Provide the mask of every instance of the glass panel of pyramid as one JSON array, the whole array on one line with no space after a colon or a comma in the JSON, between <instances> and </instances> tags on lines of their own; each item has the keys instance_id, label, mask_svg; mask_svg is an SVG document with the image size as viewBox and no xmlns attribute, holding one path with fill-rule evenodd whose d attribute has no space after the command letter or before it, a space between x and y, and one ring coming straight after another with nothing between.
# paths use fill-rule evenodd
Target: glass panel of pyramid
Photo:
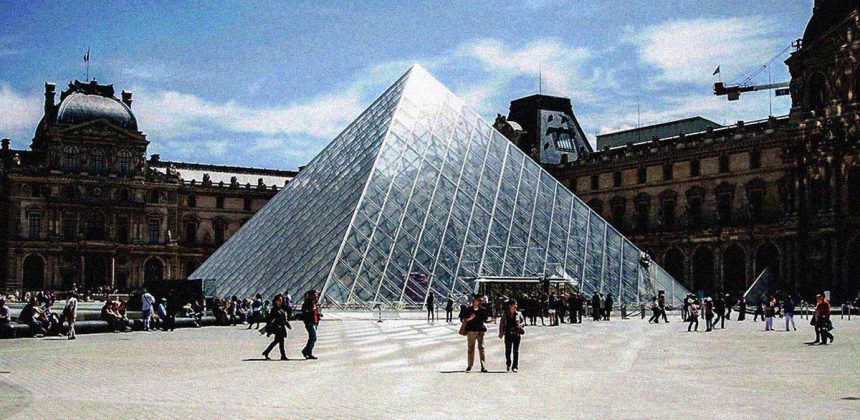
<instances>
[{"instance_id":1,"label":"glass panel of pyramid","mask_svg":"<svg viewBox=\"0 0 860 420\"><path fill-rule=\"evenodd\" d=\"M262 294L268 295L289 290L295 297L310 289L322 290L324 303L341 307L371 307L377 304L398 308L422 304L431 292L441 302L450 294L473 289L472 280L481 277L552 277L565 279L586 294L612 293L617 303L637 304L664 290L668 301L679 304L688 291L652 261L583 202L488 124L420 66L415 65L353 122L299 173L290 183L189 277L204 280L207 289L219 296Z\"/></svg>"}]
</instances>

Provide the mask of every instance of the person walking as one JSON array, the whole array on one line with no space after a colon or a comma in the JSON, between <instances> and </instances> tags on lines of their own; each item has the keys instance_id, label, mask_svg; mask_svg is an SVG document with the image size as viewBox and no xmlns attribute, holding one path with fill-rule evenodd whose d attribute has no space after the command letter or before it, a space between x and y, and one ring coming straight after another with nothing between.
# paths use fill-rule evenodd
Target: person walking
<instances>
[{"instance_id":1,"label":"person walking","mask_svg":"<svg viewBox=\"0 0 860 420\"><path fill-rule=\"evenodd\" d=\"M446 303L446 308L445 306L446 314L446 322L448 323L452 322L453 316L453 309L454 301L451 294L449 293Z\"/></svg>"},{"instance_id":2,"label":"person walking","mask_svg":"<svg viewBox=\"0 0 860 420\"><path fill-rule=\"evenodd\" d=\"M62 313L63 316L68 325L68 340L75 340L76 338L75 326L78 300L77 299L76 293L73 291L68 294L68 298L65 306Z\"/></svg>"},{"instance_id":3,"label":"person walking","mask_svg":"<svg viewBox=\"0 0 860 420\"><path fill-rule=\"evenodd\" d=\"M791 295L788 295L784 303L783 308L784 315L785 321L785 325L786 331L790 331L789 328L789 323L795 332L796 330L796 326L794 320L794 314L796 306L793 299Z\"/></svg>"},{"instance_id":4,"label":"person walking","mask_svg":"<svg viewBox=\"0 0 860 420\"><path fill-rule=\"evenodd\" d=\"M707 327L706 332L711 332L713 329L714 306L711 296L704 299L702 306L702 311L704 315L706 322Z\"/></svg>"},{"instance_id":5,"label":"person walking","mask_svg":"<svg viewBox=\"0 0 860 420\"><path fill-rule=\"evenodd\" d=\"M524 333L525 320L522 315L518 312L517 302L513 300L507 302L507 309L501 318L499 325L499 338L504 340L505 345L506 369L508 371L518 372L519 349L521 337Z\"/></svg>"},{"instance_id":6,"label":"person walking","mask_svg":"<svg viewBox=\"0 0 860 420\"><path fill-rule=\"evenodd\" d=\"M262 295L257 293L251 307L248 329L252 329L253 325L256 323L256 328L259 329L259 325L263 317L262 313L263 303Z\"/></svg>"},{"instance_id":7,"label":"person walking","mask_svg":"<svg viewBox=\"0 0 860 420\"><path fill-rule=\"evenodd\" d=\"M650 307L652 311L652 316L648 319L649 324L652 323L659 324L660 312L657 299L655 296L652 300Z\"/></svg>"},{"instance_id":8,"label":"person walking","mask_svg":"<svg viewBox=\"0 0 860 420\"><path fill-rule=\"evenodd\" d=\"M434 294L431 290L428 294L426 302L427 316L427 322L434 322L435 320Z\"/></svg>"},{"instance_id":9,"label":"person walking","mask_svg":"<svg viewBox=\"0 0 860 420\"><path fill-rule=\"evenodd\" d=\"M738 300L738 314L737 321L745 321L746 311L747 306L746 302L746 298L744 296L740 296Z\"/></svg>"},{"instance_id":10,"label":"person walking","mask_svg":"<svg viewBox=\"0 0 860 420\"><path fill-rule=\"evenodd\" d=\"M765 320L765 313L764 309L766 302L764 301L764 297L760 295L757 300L756 304L756 308L754 314L754 322L758 322L757 321L760 316L762 320Z\"/></svg>"},{"instance_id":11,"label":"person walking","mask_svg":"<svg viewBox=\"0 0 860 420\"><path fill-rule=\"evenodd\" d=\"M715 318L713 322L713 327L715 330L717 322L720 322L720 328L724 330L725 313L726 309L726 305L724 300L722 296L718 294L717 298L714 302L714 308Z\"/></svg>"},{"instance_id":12,"label":"person walking","mask_svg":"<svg viewBox=\"0 0 860 420\"><path fill-rule=\"evenodd\" d=\"M832 330L832 326L830 317L831 309L830 304L823 293L816 296L817 303L815 311L815 325L817 333L817 337L820 336L820 340L817 338L815 343L822 345L827 345L829 340L831 344L835 338L830 331Z\"/></svg>"},{"instance_id":13,"label":"person walking","mask_svg":"<svg viewBox=\"0 0 860 420\"><path fill-rule=\"evenodd\" d=\"M660 314L663 319L665 323L669 323L667 316L666 303L664 294L661 290L658 294L658 306L660 310Z\"/></svg>"},{"instance_id":14,"label":"person walking","mask_svg":"<svg viewBox=\"0 0 860 420\"><path fill-rule=\"evenodd\" d=\"M143 331L150 331L150 321L152 313L155 300L153 296L146 289L142 289L141 302L142 300L142 311L141 315L143 324Z\"/></svg>"},{"instance_id":15,"label":"person walking","mask_svg":"<svg viewBox=\"0 0 860 420\"><path fill-rule=\"evenodd\" d=\"M323 316L318 305L318 294L315 290L307 291L302 307L302 317L308 336L306 345L302 351L302 355L307 359L318 359L313 355L313 351L317 338L317 330L320 320Z\"/></svg>"},{"instance_id":16,"label":"person walking","mask_svg":"<svg viewBox=\"0 0 860 420\"><path fill-rule=\"evenodd\" d=\"M283 296L279 294L274 297L272 307L268 319L266 330L268 333L274 335L274 339L262 353L263 357L267 360L270 359L269 355L276 345L279 347L280 355L280 360L288 360L285 351L285 345L284 341L286 337L288 328L291 329L286 313L283 308Z\"/></svg>"},{"instance_id":17,"label":"person walking","mask_svg":"<svg viewBox=\"0 0 860 420\"><path fill-rule=\"evenodd\" d=\"M695 302L689 301L691 302L687 302L688 323L688 332L690 332L693 327L696 332L698 331L698 325L699 311Z\"/></svg>"},{"instance_id":18,"label":"person walking","mask_svg":"<svg viewBox=\"0 0 860 420\"><path fill-rule=\"evenodd\" d=\"M591 302L592 317L593 321L599 321L601 317L602 308L601 301L599 294L595 292L592 297Z\"/></svg>"},{"instance_id":19,"label":"person walking","mask_svg":"<svg viewBox=\"0 0 860 420\"><path fill-rule=\"evenodd\" d=\"M607 294L604 301L604 318L607 322L608 321L610 320L610 316L613 308L613 298L611 293L607 293Z\"/></svg>"},{"instance_id":20,"label":"person walking","mask_svg":"<svg viewBox=\"0 0 860 420\"><path fill-rule=\"evenodd\" d=\"M773 319L775 315L776 309L776 301L775 297L771 296L769 300L765 305L763 311L764 309L765 323L766 331L773 331Z\"/></svg>"},{"instance_id":21,"label":"person walking","mask_svg":"<svg viewBox=\"0 0 860 420\"><path fill-rule=\"evenodd\" d=\"M482 295L476 294L473 298L472 305L466 308L464 312L463 323L465 323L465 329L467 340L467 364L466 373L470 372L474 363L474 356L476 344L478 348L482 373L487 371L485 367L485 352L483 342L485 333L487 330L484 324L488 321L489 315L486 310L481 304Z\"/></svg>"}]
</instances>

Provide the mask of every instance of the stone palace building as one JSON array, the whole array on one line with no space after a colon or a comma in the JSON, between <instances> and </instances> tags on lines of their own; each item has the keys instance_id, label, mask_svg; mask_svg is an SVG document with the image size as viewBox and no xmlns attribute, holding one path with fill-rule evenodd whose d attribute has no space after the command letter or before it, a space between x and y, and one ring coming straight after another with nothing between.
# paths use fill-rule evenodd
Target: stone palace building
<instances>
[{"instance_id":1,"label":"stone palace building","mask_svg":"<svg viewBox=\"0 0 860 420\"><path fill-rule=\"evenodd\" d=\"M618 146L606 146L593 153L583 150L578 159L561 159L561 164L543 164L549 171L691 290L743 292L767 266L783 289L807 296L828 289L837 300L854 298L860 290L860 28L859 1L818 1L799 46L786 62L791 75L790 90L792 106L788 116L721 127L702 119L679 121L672 126L681 128L672 135L656 135L635 141L636 134L661 132L666 127L644 127L637 132L624 133L629 142ZM518 129L526 124L499 116L495 126L518 144L533 134ZM682 127L698 123L703 129L691 133Z\"/></svg>"},{"instance_id":2,"label":"stone palace building","mask_svg":"<svg viewBox=\"0 0 860 420\"><path fill-rule=\"evenodd\" d=\"M45 83L44 117L38 125L29 150L13 150L8 139L3 139L0 151L0 289L63 289L75 284L86 289L109 285L121 289L142 285L145 281L185 278L293 177L296 172L163 161L156 154L146 159L148 142L132 111L132 93L123 91L117 99L112 85L73 81L56 102L55 84Z\"/></svg>"}]
</instances>

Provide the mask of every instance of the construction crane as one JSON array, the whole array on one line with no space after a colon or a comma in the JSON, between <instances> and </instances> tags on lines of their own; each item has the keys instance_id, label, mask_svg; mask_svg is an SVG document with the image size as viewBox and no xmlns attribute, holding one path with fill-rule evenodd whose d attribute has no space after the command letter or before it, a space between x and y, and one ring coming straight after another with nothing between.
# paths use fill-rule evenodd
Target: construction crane
<instances>
[{"instance_id":1,"label":"construction crane","mask_svg":"<svg viewBox=\"0 0 860 420\"><path fill-rule=\"evenodd\" d=\"M753 79L767 69L769 77L769 67L775 60L779 58L791 47L800 48L800 40L796 40L766 63L750 71L736 80L743 78L740 82L727 84L721 81L714 82L713 93L717 96L726 96L729 101L734 101L739 99L741 93L768 90L775 90L775 96L782 96L789 95L789 82L768 83L759 85L752 83ZM719 66L714 74L719 74Z\"/></svg>"}]
</instances>

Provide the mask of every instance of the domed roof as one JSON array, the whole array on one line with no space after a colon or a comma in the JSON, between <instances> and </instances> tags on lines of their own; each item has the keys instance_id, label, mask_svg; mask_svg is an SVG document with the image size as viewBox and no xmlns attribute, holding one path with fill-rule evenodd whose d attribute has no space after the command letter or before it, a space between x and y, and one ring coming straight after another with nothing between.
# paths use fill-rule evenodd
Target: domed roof
<instances>
[{"instance_id":1,"label":"domed roof","mask_svg":"<svg viewBox=\"0 0 860 420\"><path fill-rule=\"evenodd\" d=\"M69 85L69 90L63 93L57 112L56 122L62 124L77 124L102 119L120 127L131 130L137 130L136 120L130 108L113 95L113 87L109 85L99 85L94 82L87 84L76 82Z\"/></svg>"}]
</instances>

